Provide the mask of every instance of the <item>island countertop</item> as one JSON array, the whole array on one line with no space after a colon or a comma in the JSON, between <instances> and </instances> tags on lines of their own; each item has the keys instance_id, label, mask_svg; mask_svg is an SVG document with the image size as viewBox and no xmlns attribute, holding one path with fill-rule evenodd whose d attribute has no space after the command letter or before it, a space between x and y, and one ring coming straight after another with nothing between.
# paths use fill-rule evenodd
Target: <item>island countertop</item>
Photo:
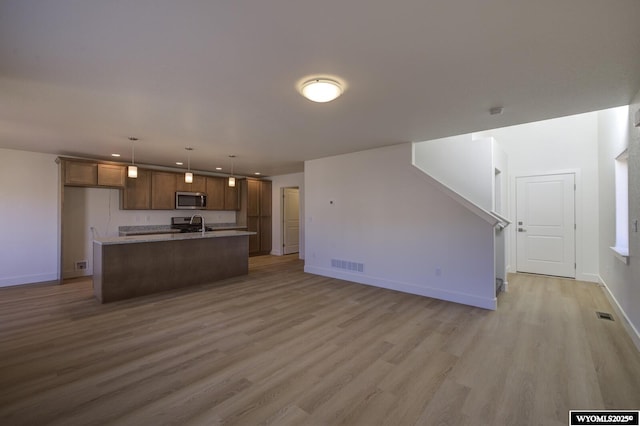
<instances>
[{"instance_id":1,"label":"island countertop","mask_svg":"<svg viewBox=\"0 0 640 426\"><path fill-rule=\"evenodd\" d=\"M149 234L124 236L96 238L93 242L100 245L115 245L120 244L143 243L166 241L188 240L195 239L228 237L245 236L254 235L254 232L235 230L215 230L213 231L205 232L204 235L200 232L183 233Z\"/></svg>"}]
</instances>

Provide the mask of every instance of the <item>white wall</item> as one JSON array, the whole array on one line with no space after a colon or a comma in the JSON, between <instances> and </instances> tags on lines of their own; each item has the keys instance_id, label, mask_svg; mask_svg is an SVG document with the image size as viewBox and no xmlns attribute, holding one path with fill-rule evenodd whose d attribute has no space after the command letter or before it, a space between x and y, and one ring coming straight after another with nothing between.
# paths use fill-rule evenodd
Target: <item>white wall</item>
<instances>
[{"instance_id":1,"label":"white wall","mask_svg":"<svg viewBox=\"0 0 640 426\"><path fill-rule=\"evenodd\" d=\"M159 225L170 225L170 218L174 216L189 216L195 213L202 214L206 223L236 223L236 211L178 210L120 210L120 190L107 188L97 188L65 187L63 213L63 274L65 278L84 275L92 275L92 243L93 239L91 227L95 228L99 236L118 236L118 226ZM74 271L75 261L86 260L89 267L83 271Z\"/></svg>"},{"instance_id":2,"label":"white wall","mask_svg":"<svg viewBox=\"0 0 640 426\"><path fill-rule=\"evenodd\" d=\"M492 309L496 307L493 254L493 228L486 221L458 203L432 184L430 179L411 164L412 148L410 143L305 162L305 205L306 232L305 272L312 273ZM332 258L364 264L364 272L350 272L330 266Z\"/></svg>"},{"instance_id":3,"label":"white wall","mask_svg":"<svg viewBox=\"0 0 640 426\"><path fill-rule=\"evenodd\" d=\"M601 281L606 287L630 324L636 344L640 348L640 273L640 265L637 257L640 252L640 233L636 232L632 222L640 219L640 129L632 127L632 116L640 107L640 92L629 108L623 107L598 112L599 164L599 187L600 191L599 210L599 271ZM619 260L610 248L615 244L616 221L615 216L615 179L614 160L625 148L629 148L629 218L630 222L629 245L630 261L628 265Z\"/></svg>"},{"instance_id":4,"label":"white wall","mask_svg":"<svg viewBox=\"0 0 640 426\"><path fill-rule=\"evenodd\" d=\"M597 113L589 113L486 131L481 133L482 136L492 136L508 156L509 194L509 207L506 216L510 219L515 218L515 181L516 177L569 172L576 172L577 189L576 194L576 249L576 279L598 282L598 136ZM510 271L515 273L515 239L515 226L509 226L508 231L509 261Z\"/></svg>"},{"instance_id":5,"label":"white wall","mask_svg":"<svg viewBox=\"0 0 640 426\"><path fill-rule=\"evenodd\" d=\"M0 168L0 249L0 286L7 286L28 283L56 280L59 272L58 251L59 186L58 165L54 162L57 156L53 155L6 149L0 149L2 164Z\"/></svg>"},{"instance_id":6,"label":"white wall","mask_svg":"<svg viewBox=\"0 0 640 426\"><path fill-rule=\"evenodd\" d=\"M492 143L491 138L473 139L471 134L451 137L414 143L415 164L434 178L477 205L488 211L493 210L492 194L493 180L493 172Z\"/></svg>"},{"instance_id":7,"label":"white wall","mask_svg":"<svg viewBox=\"0 0 640 426\"><path fill-rule=\"evenodd\" d=\"M270 177L272 184L272 249L271 254L276 255L282 255L282 249L283 235L282 226L283 222L282 211L282 189L289 187L298 187L299 191L300 209L299 208L300 218L300 238L299 259L305 259L305 243L304 198L304 172Z\"/></svg>"}]
</instances>

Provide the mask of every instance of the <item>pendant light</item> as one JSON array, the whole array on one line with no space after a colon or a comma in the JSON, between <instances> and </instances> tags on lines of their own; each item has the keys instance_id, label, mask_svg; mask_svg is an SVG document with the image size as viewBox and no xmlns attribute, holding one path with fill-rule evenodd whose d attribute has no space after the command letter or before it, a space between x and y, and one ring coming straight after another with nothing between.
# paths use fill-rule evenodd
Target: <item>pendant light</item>
<instances>
[{"instance_id":1,"label":"pendant light","mask_svg":"<svg viewBox=\"0 0 640 426\"><path fill-rule=\"evenodd\" d=\"M129 165L127 169L128 171L128 177L131 178L137 178L138 174L137 166L135 166L135 142L139 139L135 137L129 137L128 139L131 141L132 145L132 150L131 165Z\"/></svg>"},{"instance_id":2,"label":"pendant light","mask_svg":"<svg viewBox=\"0 0 640 426\"><path fill-rule=\"evenodd\" d=\"M190 172L190 154L193 149L194 148L188 147L186 147L185 150L187 151L188 155L188 170L185 174L185 183L192 183L193 181L193 174L194 173Z\"/></svg>"},{"instance_id":3,"label":"pendant light","mask_svg":"<svg viewBox=\"0 0 640 426\"><path fill-rule=\"evenodd\" d=\"M236 185L236 180L234 176L234 158L237 156L233 155L229 155L229 158L231 158L232 165L231 168L231 176L229 176L228 181L228 186L231 187L235 187Z\"/></svg>"}]
</instances>

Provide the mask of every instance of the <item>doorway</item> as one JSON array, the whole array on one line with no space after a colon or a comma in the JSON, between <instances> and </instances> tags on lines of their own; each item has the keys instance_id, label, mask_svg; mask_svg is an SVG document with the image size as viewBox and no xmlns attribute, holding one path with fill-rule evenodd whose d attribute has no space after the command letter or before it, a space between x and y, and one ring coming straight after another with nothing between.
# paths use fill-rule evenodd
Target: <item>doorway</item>
<instances>
[{"instance_id":1,"label":"doorway","mask_svg":"<svg viewBox=\"0 0 640 426\"><path fill-rule=\"evenodd\" d=\"M299 187L292 187L290 188L283 188L283 206L282 211L283 221L282 225L283 235L283 254L285 255L299 252L299 236L300 232L299 211Z\"/></svg>"},{"instance_id":2,"label":"doorway","mask_svg":"<svg viewBox=\"0 0 640 426\"><path fill-rule=\"evenodd\" d=\"M521 177L516 177L516 268L518 272L523 272L575 278L576 269L575 256L575 175L571 173Z\"/></svg>"}]
</instances>

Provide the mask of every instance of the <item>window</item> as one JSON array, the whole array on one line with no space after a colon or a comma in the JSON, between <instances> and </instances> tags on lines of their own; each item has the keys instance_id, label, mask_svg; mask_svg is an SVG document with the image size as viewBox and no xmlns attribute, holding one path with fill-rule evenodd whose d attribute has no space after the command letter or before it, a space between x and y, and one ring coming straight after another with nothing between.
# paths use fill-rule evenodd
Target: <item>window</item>
<instances>
[{"instance_id":1,"label":"window","mask_svg":"<svg viewBox=\"0 0 640 426\"><path fill-rule=\"evenodd\" d=\"M615 246L611 248L624 263L627 263L629 252L629 231L628 208L628 151L624 150L615 160L615 215L616 235Z\"/></svg>"}]
</instances>

